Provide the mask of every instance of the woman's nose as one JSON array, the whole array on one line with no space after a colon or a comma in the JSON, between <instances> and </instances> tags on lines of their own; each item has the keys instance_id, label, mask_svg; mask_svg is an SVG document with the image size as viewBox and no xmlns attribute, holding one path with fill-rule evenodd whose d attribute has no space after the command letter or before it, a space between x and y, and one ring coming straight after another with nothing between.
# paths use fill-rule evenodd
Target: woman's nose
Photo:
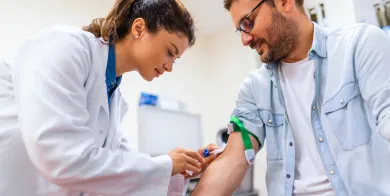
<instances>
[{"instance_id":1,"label":"woman's nose","mask_svg":"<svg viewBox=\"0 0 390 196\"><path fill-rule=\"evenodd\" d=\"M165 70L163 71L172 72L173 68L173 63L171 60L169 63L168 61L165 65L164 63L164 66L163 66Z\"/></svg>"}]
</instances>

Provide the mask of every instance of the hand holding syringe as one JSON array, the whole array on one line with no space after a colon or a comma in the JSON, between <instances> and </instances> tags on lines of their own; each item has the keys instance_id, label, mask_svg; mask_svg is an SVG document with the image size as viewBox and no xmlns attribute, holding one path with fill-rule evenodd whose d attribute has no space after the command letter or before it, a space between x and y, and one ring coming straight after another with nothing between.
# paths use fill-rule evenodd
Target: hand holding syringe
<instances>
[{"instance_id":1,"label":"hand holding syringe","mask_svg":"<svg viewBox=\"0 0 390 196\"><path fill-rule=\"evenodd\" d=\"M226 144L224 144L222 148L214 144L210 144L206 147L198 150L199 155L200 154L203 155L204 161L204 162L202 165L202 170L199 172L195 173L187 170L185 174L182 174L187 178L192 178L197 176L203 172L211 162L215 160L218 156L218 155L222 153L226 147ZM214 156L209 156L212 155Z\"/></svg>"}]
</instances>

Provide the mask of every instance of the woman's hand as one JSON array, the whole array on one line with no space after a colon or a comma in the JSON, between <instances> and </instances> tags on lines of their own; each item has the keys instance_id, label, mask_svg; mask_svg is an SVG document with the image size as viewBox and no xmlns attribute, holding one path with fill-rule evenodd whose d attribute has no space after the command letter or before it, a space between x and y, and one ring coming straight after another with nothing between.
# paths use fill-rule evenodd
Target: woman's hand
<instances>
[{"instance_id":1,"label":"woman's hand","mask_svg":"<svg viewBox=\"0 0 390 196\"><path fill-rule=\"evenodd\" d=\"M184 176L188 176L189 175L187 171L191 171L193 173L197 173L201 172L202 168L202 164L205 162L201 155L197 152L194 151L181 148L176 148L167 154L171 157L173 165L172 172L172 176L173 176L180 173L184 175Z\"/></svg>"},{"instance_id":2,"label":"woman's hand","mask_svg":"<svg viewBox=\"0 0 390 196\"><path fill-rule=\"evenodd\" d=\"M195 172L191 175L190 175L186 173L182 173L186 178L190 178L195 177L202 173L212 161L214 161L218 156L213 154L213 150L214 151L221 148L220 147L214 144L210 144L203 148L199 149L198 152L199 155L203 156L203 154L206 148L209 152L209 156L202 158L204 159L204 163L201 166L201 170L199 172Z\"/></svg>"}]
</instances>

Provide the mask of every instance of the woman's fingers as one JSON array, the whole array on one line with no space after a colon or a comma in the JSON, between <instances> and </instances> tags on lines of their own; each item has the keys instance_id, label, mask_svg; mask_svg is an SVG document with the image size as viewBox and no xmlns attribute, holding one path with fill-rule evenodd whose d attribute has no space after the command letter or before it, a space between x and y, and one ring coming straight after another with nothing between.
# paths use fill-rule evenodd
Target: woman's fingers
<instances>
[{"instance_id":1,"label":"woman's fingers","mask_svg":"<svg viewBox=\"0 0 390 196\"><path fill-rule=\"evenodd\" d=\"M201 165L193 158L189 156L186 156L187 165L191 165L195 167L196 168L198 169L195 171L194 169L194 172L196 172L198 170L201 170ZM191 171L193 171L192 169Z\"/></svg>"},{"instance_id":2,"label":"woman's fingers","mask_svg":"<svg viewBox=\"0 0 390 196\"><path fill-rule=\"evenodd\" d=\"M207 147L209 151L213 151L219 149L220 147L214 144L211 144Z\"/></svg>"},{"instance_id":3,"label":"woman's fingers","mask_svg":"<svg viewBox=\"0 0 390 196\"><path fill-rule=\"evenodd\" d=\"M186 155L198 161L202 164L204 163L204 158L198 153L194 151L189 151L189 150L185 152Z\"/></svg>"},{"instance_id":4,"label":"woman's fingers","mask_svg":"<svg viewBox=\"0 0 390 196\"><path fill-rule=\"evenodd\" d=\"M187 171L186 170L180 173L180 174L184 176L188 176L189 175Z\"/></svg>"},{"instance_id":5,"label":"woman's fingers","mask_svg":"<svg viewBox=\"0 0 390 196\"><path fill-rule=\"evenodd\" d=\"M194 173L198 173L202 170L196 167L191 164L187 164L185 168L187 169L185 170L188 170Z\"/></svg>"},{"instance_id":6,"label":"woman's fingers","mask_svg":"<svg viewBox=\"0 0 390 196\"><path fill-rule=\"evenodd\" d=\"M199 154L203 154L204 150L206 149L210 152L211 152L220 148L220 147L214 144L210 144L204 148L199 149L198 152Z\"/></svg>"}]
</instances>

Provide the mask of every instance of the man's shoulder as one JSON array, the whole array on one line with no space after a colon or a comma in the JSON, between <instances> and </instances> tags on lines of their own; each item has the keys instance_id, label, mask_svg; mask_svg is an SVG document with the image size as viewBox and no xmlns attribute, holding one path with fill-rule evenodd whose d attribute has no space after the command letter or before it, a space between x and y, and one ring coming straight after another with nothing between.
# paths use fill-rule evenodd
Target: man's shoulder
<instances>
[{"instance_id":1,"label":"man's shoulder","mask_svg":"<svg viewBox=\"0 0 390 196\"><path fill-rule=\"evenodd\" d=\"M374 49L376 44L380 44L387 43L385 39L389 39L385 32L381 29L375 26L368 24L357 24L342 28L332 29L326 29L327 34L326 43L329 54L337 55L339 58L341 53L344 54L354 54L356 51L361 49L368 52L371 50L367 45L373 45Z\"/></svg>"},{"instance_id":2,"label":"man's shoulder","mask_svg":"<svg viewBox=\"0 0 390 196\"><path fill-rule=\"evenodd\" d=\"M382 31L381 29L373 25L368 24L364 23L358 23L356 24L340 28L325 28L325 29L328 39L350 39L362 36L367 36L367 33L370 32L375 31L373 32Z\"/></svg>"},{"instance_id":3,"label":"man's shoulder","mask_svg":"<svg viewBox=\"0 0 390 196\"><path fill-rule=\"evenodd\" d=\"M248 77L249 78L253 80L254 79L264 81L266 81L270 79L270 72L267 68L267 64L265 63L263 63L260 68L255 69L250 71Z\"/></svg>"},{"instance_id":4,"label":"man's shoulder","mask_svg":"<svg viewBox=\"0 0 390 196\"><path fill-rule=\"evenodd\" d=\"M244 81L244 85L247 84L249 84L250 85L252 90L260 89L264 89L265 87L269 87L270 81L270 70L267 69L267 64L262 64L262 66L260 68L250 71L247 77Z\"/></svg>"}]
</instances>

